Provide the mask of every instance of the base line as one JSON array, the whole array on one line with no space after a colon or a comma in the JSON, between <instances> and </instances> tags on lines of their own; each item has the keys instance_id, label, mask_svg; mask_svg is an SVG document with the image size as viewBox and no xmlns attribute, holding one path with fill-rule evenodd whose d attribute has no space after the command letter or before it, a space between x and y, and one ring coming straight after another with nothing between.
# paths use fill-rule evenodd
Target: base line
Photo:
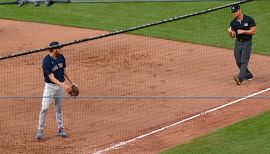
<instances>
[{"instance_id":1,"label":"base line","mask_svg":"<svg viewBox=\"0 0 270 154\"><path fill-rule=\"evenodd\" d=\"M136 137L132 139L125 141L120 142L115 144L113 144L109 147L105 149L95 152L93 153L95 154L99 154L113 150L121 148L126 145L136 141L140 139L142 139L146 137L157 133L167 129L183 123L194 119L210 113L221 109L226 107L237 103L247 99L255 96L261 94L270 90L270 88L268 88L250 95L244 97L234 101L217 107L203 112L199 114L192 116L177 122L161 128L150 132Z\"/></svg>"}]
</instances>

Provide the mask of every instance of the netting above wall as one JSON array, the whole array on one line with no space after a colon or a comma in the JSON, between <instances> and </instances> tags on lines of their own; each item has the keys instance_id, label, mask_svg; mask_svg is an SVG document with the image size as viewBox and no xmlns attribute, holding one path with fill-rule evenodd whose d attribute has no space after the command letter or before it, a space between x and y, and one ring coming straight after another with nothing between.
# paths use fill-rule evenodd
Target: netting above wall
<instances>
[{"instance_id":1,"label":"netting above wall","mask_svg":"<svg viewBox=\"0 0 270 154\"><path fill-rule=\"evenodd\" d=\"M108 2L111 3L118 2L116 3L131 2L204 2L219 1L223 1L221 0L71 0L71 2L82 2L97 3L104 3ZM232 1L234 0L230 0Z\"/></svg>"},{"instance_id":2,"label":"netting above wall","mask_svg":"<svg viewBox=\"0 0 270 154\"><path fill-rule=\"evenodd\" d=\"M223 0L53 0L54 2L58 2L62 3L64 2L81 3L119 3L140 2L206 2L221 1L225 1ZM11 4L17 4L17 1L15 0L0 0L0 5ZM226 0L229 1L237 1L235 0ZM42 0L40 0L40 2L45 2ZM31 2L30 0L29 2Z\"/></svg>"}]
</instances>

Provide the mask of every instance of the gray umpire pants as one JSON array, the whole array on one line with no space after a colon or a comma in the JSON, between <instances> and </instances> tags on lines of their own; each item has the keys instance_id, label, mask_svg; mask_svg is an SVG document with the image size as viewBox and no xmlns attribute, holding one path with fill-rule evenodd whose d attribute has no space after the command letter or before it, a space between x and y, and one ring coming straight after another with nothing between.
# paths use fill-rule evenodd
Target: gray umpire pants
<instances>
[{"instance_id":1,"label":"gray umpire pants","mask_svg":"<svg viewBox=\"0 0 270 154\"><path fill-rule=\"evenodd\" d=\"M43 96L42 102L41 109L39 116L39 122L38 129L43 129L45 125L45 121L48 110L50 105L53 101L54 99L55 103L55 108L57 125L60 130L60 128L64 128L63 125L63 114L62 107L63 103L64 89L61 87L55 84L49 83L45 83L44 91Z\"/></svg>"},{"instance_id":2,"label":"gray umpire pants","mask_svg":"<svg viewBox=\"0 0 270 154\"><path fill-rule=\"evenodd\" d=\"M237 65L240 70L238 76L239 79L244 80L245 78L253 76L249 70L248 69L248 64L250 59L252 43L252 40L247 41L245 42L241 42L237 40L235 42L234 55L236 62Z\"/></svg>"}]
</instances>

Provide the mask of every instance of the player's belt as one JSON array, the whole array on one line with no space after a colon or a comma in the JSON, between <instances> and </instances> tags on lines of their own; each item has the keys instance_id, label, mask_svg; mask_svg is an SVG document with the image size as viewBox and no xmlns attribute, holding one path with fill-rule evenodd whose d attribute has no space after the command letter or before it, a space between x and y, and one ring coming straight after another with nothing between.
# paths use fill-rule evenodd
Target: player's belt
<instances>
[{"instance_id":1,"label":"player's belt","mask_svg":"<svg viewBox=\"0 0 270 154\"><path fill-rule=\"evenodd\" d=\"M239 38L239 40L237 37L237 41L241 42L245 42L250 41L250 39L248 40L243 39Z\"/></svg>"}]
</instances>

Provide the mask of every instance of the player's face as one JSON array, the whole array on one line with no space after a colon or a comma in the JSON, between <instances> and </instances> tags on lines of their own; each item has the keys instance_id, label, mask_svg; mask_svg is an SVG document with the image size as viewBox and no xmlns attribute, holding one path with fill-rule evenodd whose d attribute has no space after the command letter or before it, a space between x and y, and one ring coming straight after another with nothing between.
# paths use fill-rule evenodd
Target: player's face
<instances>
[{"instance_id":1,"label":"player's face","mask_svg":"<svg viewBox=\"0 0 270 154\"><path fill-rule=\"evenodd\" d=\"M234 11L233 16L237 18L238 17L241 15L241 11L239 10L235 12Z\"/></svg>"},{"instance_id":2,"label":"player's face","mask_svg":"<svg viewBox=\"0 0 270 154\"><path fill-rule=\"evenodd\" d=\"M56 48L55 50L55 54L58 55L60 54L60 49Z\"/></svg>"}]
</instances>

